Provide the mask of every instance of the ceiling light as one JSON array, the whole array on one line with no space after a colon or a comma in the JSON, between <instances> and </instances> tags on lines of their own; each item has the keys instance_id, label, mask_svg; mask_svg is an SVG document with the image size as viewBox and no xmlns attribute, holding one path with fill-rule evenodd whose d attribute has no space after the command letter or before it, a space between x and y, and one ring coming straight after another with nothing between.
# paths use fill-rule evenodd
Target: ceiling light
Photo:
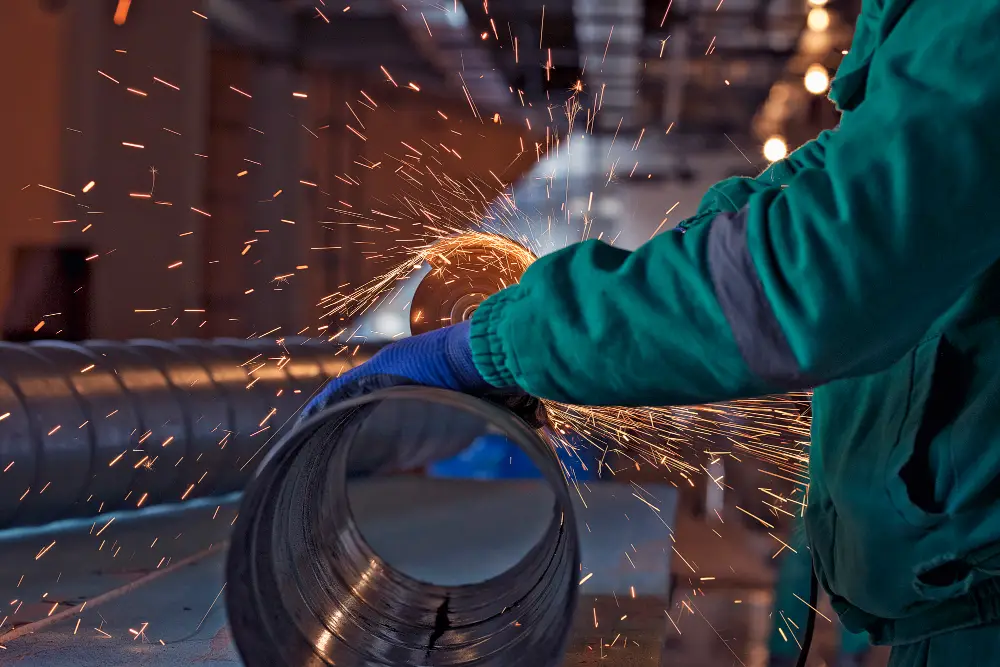
<instances>
[{"instance_id":1,"label":"ceiling light","mask_svg":"<svg viewBox=\"0 0 1000 667\"><path fill-rule=\"evenodd\" d=\"M828 29L831 21L829 12L821 7L815 7L808 12L807 19L807 25L810 30L817 32L822 32Z\"/></svg>"},{"instance_id":2,"label":"ceiling light","mask_svg":"<svg viewBox=\"0 0 1000 667\"><path fill-rule=\"evenodd\" d=\"M787 145L784 139L778 136L770 137L764 144L763 149L764 157L770 162L775 162L784 159L787 155Z\"/></svg>"},{"instance_id":3,"label":"ceiling light","mask_svg":"<svg viewBox=\"0 0 1000 667\"><path fill-rule=\"evenodd\" d=\"M804 77L804 85L807 91L815 95L820 95L826 92L830 84L830 79L826 68L820 64L813 64L808 68Z\"/></svg>"}]
</instances>

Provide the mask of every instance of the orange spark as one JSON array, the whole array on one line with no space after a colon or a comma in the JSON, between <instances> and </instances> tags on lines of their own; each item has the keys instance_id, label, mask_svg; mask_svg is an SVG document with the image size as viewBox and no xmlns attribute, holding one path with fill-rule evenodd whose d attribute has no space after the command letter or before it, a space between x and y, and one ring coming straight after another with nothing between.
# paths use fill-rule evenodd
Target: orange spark
<instances>
[{"instance_id":1,"label":"orange spark","mask_svg":"<svg viewBox=\"0 0 1000 667\"><path fill-rule=\"evenodd\" d=\"M116 9L113 20L115 25L120 26L124 25L127 19L131 3L131 0L118 0L117 8Z\"/></svg>"},{"instance_id":2,"label":"orange spark","mask_svg":"<svg viewBox=\"0 0 1000 667\"><path fill-rule=\"evenodd\" d=\"M163 85L178 91L181 89L177 86L164 80L154 76L153 80Z\"/></svg>"}]
</instances>

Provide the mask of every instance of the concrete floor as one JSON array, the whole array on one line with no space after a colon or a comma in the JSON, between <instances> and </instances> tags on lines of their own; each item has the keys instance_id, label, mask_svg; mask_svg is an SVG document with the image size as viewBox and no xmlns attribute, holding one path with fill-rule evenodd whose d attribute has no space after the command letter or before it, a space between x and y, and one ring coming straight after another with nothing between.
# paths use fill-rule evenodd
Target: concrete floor
<instances>
[{"instance_id":1,"label":"concrete floor","mask_svg":"<svg viewBox=\"0 0 1000 667\"><path fill-rule=\"evenodd\" d=\"M16 534L0 540L0 646L0 665L97 667L182 665L229 666L239 665L225 622L223 569L225 540L237 510L234 504L200 504L176 513L103 520L53 531ZM768 548L753 543L760 538L733 522L714 526L682 517L675 521L662 492L646 488L665 501L659 516L631 497L629 485L609 485L590 495L583 517L584 562L596 575L584 586L565 667L601 664L608 667L765 667L770 608ZM834 633L832 627L820 621L814 665L830 664ZM664 588L668 564L680 577L673 605L667 603ZM630 565L624 554L650 554L660 550L663 556ZM638 583L635 599L631 596L629 580Z\"/></svg>"}]
</instances>

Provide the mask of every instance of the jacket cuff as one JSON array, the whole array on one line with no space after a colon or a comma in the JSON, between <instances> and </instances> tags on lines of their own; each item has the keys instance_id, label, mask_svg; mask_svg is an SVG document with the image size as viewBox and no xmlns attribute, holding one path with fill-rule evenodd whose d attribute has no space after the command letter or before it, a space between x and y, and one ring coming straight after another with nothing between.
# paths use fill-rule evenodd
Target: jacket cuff
<instances>
[{"instance_id":1,"label":"jacket cuff","mask_svg":"<svg viewBox=\"0 0 1000 667\"><path fill-rule=\"evenodd\" d=\"M470 344L473 361L478 371L489 384L498 388L508 388L517 386L513 353L505 344L500 328L504 320L506 307L520 299L521 288L515 285L493 295L483 302L474 313L471 321Z\"/></svg>"}]
</instances>

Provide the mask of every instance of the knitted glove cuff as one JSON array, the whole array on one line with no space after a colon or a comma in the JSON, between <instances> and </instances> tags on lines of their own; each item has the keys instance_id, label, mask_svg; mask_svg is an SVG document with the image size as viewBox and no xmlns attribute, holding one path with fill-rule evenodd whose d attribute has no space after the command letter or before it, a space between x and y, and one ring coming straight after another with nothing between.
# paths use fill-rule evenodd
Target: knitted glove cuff
<instances>
[{"instance_id":1,"label":"knitted glove cuff","mask_svg":"<svg viewBox=\"0 0 1000 667\"><path fill-rule=\"evenodd\" d=\"M459 385L467 391L479 391L493 388L483 377L477 369L474 362L470 342L471 321L465 321L451 326L446 329L445 350L445 358Z\"/></svg>"}]
</instances>

